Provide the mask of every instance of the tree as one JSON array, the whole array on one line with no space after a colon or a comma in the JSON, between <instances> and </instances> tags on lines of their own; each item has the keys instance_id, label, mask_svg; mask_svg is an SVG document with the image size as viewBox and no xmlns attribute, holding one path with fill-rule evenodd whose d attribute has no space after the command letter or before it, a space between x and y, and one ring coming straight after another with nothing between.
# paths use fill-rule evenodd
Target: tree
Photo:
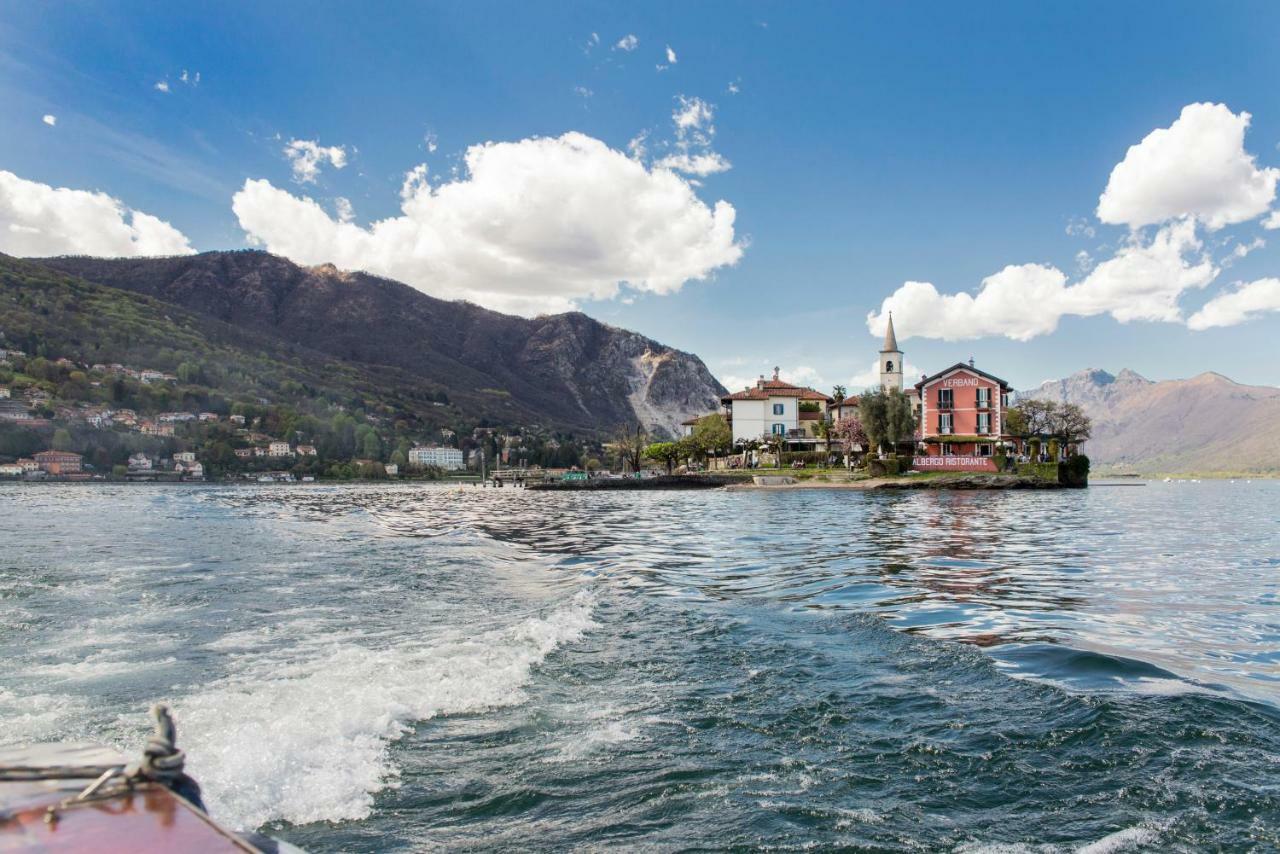
<instances>
[{"instance_id":1,"label":"tree","mask_svg":"<svg viewBox=\"0 0 1280 854\"><path fill-rule=\"evenodd\" d=\"M863 424L857 415L846 414L842 419L834 424L831 429L831 435L844 444L846 456L851 466L855 445L860 447L864 452L870 450L870 442Z\"/></svg>"},{"instance_id":2,"label":"tree","mask_svg":"<svg viewBox=\"0 0 1280 854\"><path fill-rule=\"evenodd\" d=\"M699 419L694 426L690 437L695 456L717 455L728 450L732 447L732 431L725 417L718 413L713 413Z\"/></svg>"},{"instance_id":3,"label":"tree","mask_svg":"<svg viewBox=\"0 0 1280 854\"><path fill-rule=\"evenodd\" d=\"M834 385L832 392L832 397L837 405L842 403L845 399L847 395L847 391L845 385Z\"/></svg>"},{"instance_id":4,"label":"tree","mask_svg":"<svg viewBox=\"0 0 1280 854\"><path fill-rule=\"evenodd\" d=\"M1024 437L1042 436L1051 433L1058 405L1050 400L1028 399L1020 402L1010 410L1009 428L1011 433Z\"/></svg>"},{"instance_id":5,"label":"tree","mask_svg":"<svg viewBox=\"0 0 1280 854\"><path fill-rule=\"evenodd\" d=\"M1064 403L1057 406L1051 414L1049 421L1050 432L1061 438L1064 444L1068 446L1078 445L1091 437L1092 422L1089 417L1078 404L1070 403Z\"/></svg>"},{"instance_id":6,"label":"tree","mask_svg":"<svg viewBox=\"0 0 1280 854\"><path fill-rule=\"evenodd\" d=\"M644 457L665 464L668 474L671 474L676 463L682 456L684 450L679 442L659 442L648 445L644 450Z\"/></svg>"},{"instance_id":7,"label":"tree","mask_svg":"<svg viewBox=\"0 0 1280 854\"><path fill-rule=\"evenodd\" d=\"M629 466L631 472L640 472L644 449L648 445L646 433L641 425L636 425L633 432L630 428L625 428L619 431L610 446L619 459L621 467L625 473Z\"/></svg>"},{"instance_id":8,"label":"tree","mask_svg":"<svg viewBox=\"0 0 1280 854\"><path fill-rule=\"evenodd\" d=\"M912 438L916 427L910 401L903 392L895 388L890 390L874 389L862 395L859 404L859 416L868 439L869 450L882 451L886 446L894 450L901 443Z\"/></svg>"},{"instance_id":9,"label":"tree","mask_svg":"<svg viewBox=\"0 0 1280 854\"><path fill-rule=\"evenodd\" d=\"M62 451L70 451L73 447L73 440L69 431L65 428L59 428L54 432L51 443L51 447L55 450Z\"/></svg>"}]
</instances>

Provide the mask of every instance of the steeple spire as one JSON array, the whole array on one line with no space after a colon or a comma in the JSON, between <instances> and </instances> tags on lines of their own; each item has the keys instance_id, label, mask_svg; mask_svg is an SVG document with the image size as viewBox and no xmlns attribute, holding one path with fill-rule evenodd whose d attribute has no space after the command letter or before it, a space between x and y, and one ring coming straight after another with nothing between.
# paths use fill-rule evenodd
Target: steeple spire
<instances>
[{"instance_id":1,"label":"steeple spire","mask_svg":"<svg viewBox=\"0 0 1280 854\"><path fill-rule=\"evenodd\" d=\"M893 325L892 312L889 312L888 322L882 352L899 352L899 350Z\"/></svg>"}]
</instances>

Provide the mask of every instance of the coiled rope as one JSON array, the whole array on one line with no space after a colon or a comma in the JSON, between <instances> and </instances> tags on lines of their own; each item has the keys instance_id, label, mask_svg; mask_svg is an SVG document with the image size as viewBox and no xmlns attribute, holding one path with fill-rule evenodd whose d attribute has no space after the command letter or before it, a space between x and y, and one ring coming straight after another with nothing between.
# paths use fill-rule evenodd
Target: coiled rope
<instances>
[{"instance_id":1,"label":"coiled rope","mask_svg":"<svg viewBox=\"0 0 1280 854\"><path fill-rule=\"evenodd\" d=\"M47 823L55 823L60 810L115 797L132 791L138 784L151 783L163 785L203 810L199 786L184 773L185 753L176 747L176 729L169 706L155 703L150 711L153 722L153 732L147 741L140 759L125 765L99 766L16 766L0 767L0 782L23 782L64 779L93 779L92 783L78 794L49 807L45 819Z\"/></svg>"}]
</instances>

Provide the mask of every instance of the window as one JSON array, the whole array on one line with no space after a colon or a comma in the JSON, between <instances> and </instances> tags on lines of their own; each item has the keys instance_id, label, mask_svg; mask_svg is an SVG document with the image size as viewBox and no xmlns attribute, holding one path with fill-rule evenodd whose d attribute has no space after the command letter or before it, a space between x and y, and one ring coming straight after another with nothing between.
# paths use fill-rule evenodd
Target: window
<instances>
[{"instance_id":1,"label":"window","mask_svg":"<svg viewBox=\"0 0 1280 854\"><path fill-rule=\"evenodd\" d=\"M771 432L775 435L785 435L786 431L786 424L776 423L772 425Z\"/></svg>"},{"instance_id":2,"label":"window","mask_svg":"<svg viewBox=\"0 0 1280 854\"><path fill-rule=\"evenodd\" d=\"M951 443L941 443L941 455L946 456L951 456L953 452Z\"/></svg>"},{"instance_id":3,"label":"window","mask_svg":"<svg viewBox=\"0 0 1280 854\"><path fill-rule=\"evenodd\" d=\"M976 405L980 408L986 408L990 406L991 394L991 389L987 387L980 387L976 389Z\"/></svg>"},{"instance_id":4,"label":"window","mask_svg":"<svg viewBox=\"0 0 1280 854\"><path fill-rule=\"evenodd\" d=\"M1001 392L1001 406L1005 408L1009 407L1010 400L1010 396L1008 392Z\"/></svg>"},{"instance_id":5,"label":"window","mask_svg":"<svg viewBox=\"0 0 1280 854\"><path fill-rule=\"evenodd\" d=\"M978 454L982 457L990 457L992 454L992 446L989 444L982 444L978 446Z\"/></svg>"},{"instance_id":6,"label":"window","mask_svg":"<svg viewBox=\"0 0 1280 854\"><path fill-rule=\"evenodd\" d=\"M892 373L894 369L894 365L892 361L886 361L885 366L885 372Z\"/></svg>"},{"instance_id":7,"label":"window","mask_svg":"<svg viewBox=\"0 0 1280 854\"><path fill-rule=\"evenodd\" d=\"M982 434L986 434L990 432L991 420L991 414L988 412L979 412L977 415L977 433Z\"/></svg>"},{"instance_id":8,"label":"window","mask_svg":"<svg viewBox=\"0 0 1280 854\"><path fill-rule=\"evenodd\" d=\"M949 388L939 389L938 398L938 402L939 408L951 408L953 404L953 390Z\"/></svg>"},{"instance_id":9,"label":"window","mask_svg":"<svg viewBox=\"0 0 1280 854\"><path fill-rule=\"evenodd\" d=\"M774 415L784 415L784 404L780 403L774 403L772 406L772 411Z\"/></svg>"},{"instance_id":10,"label":"window","mask_svg":"<svg viewBox=\"0 0 1280 854\"><path fill-rule=\"evenodd\" d=\"M953 431L953 415L950 413L939 413L938 429L940 434L951 434Z\"/></svg>"}]
</instances>

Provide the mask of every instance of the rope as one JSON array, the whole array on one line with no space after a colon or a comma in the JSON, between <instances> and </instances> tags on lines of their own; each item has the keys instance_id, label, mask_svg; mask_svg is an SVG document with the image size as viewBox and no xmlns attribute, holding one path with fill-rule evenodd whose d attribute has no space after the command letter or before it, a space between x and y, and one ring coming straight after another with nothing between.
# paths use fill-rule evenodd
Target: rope
<instances>
[{"instance_id":1,"label":"rope","mask_svg":"<svg viewBox=\"0 0 1280 854\"><path fill-rule=\"evenodd\" d=\"M170 709L165 704L155 704L150 711L153 722L153 732L147 741L141 759L123 766L14 766L0 767L0 782L25 782L64 779L93 779L92 783L78 794L49 807L46 822L57 822L57 811L82 804L112 798L133 790L136 785L143 783L159 783L203 809L198 785L184 773L185 753L176 747L176 730Z\"/></svg>"}]
</instances>

